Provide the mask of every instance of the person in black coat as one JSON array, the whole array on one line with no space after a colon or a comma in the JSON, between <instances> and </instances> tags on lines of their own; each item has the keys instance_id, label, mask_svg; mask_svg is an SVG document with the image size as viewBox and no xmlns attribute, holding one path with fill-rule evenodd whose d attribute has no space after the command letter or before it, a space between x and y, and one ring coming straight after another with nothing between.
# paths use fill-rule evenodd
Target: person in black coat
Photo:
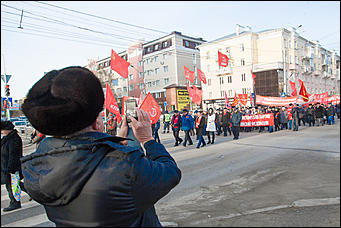
<instances>
[{"instance_id":1,"label":"person in black coat","mask_svg":"<svg viewBox=\"0 0 341 228\"><path fill-rule=\"evenodd\" d=\"M68 67L63 69L51 71L46 74L30 89L22 106L22 110L34 128L40 132L49 136L40 143L37 150L21 159L25 186L29 195L36 201L44 206L48 219L57 226L102 227L106 226L129 227L135 226L144 227L161 226L154 205L171 191L179 182L181 178L181 172L175 161L162 144L156 142L152 136L151 121L148 113L140 109L136 110L138 118L130 117L130 124L128 128L126 116L122 116L122 124L117 136L112 136L104 132L104 124L101 114L104 104L104 95L100 81L92 72L83 67ZM136 139L144 148L127 146L129 128L130 127Z\"/></svg>"},{"instance_id":2,"label":"person in black coat","mask_svg":"<svg viewBox=\"0 0 341 228\"><path fill-rule=\"evenodd\" d=\"M19 170L19 175L21 180L23 178L20 159L23 155L23 151L22 140L18 134L16 129L14 129L14 125L9 121L1 121L1 134L4 136L1 140L1 184L5 184L7 189L10 201L9 207L3 209L4 212L11 211L16 209L21 208L21 202L16 200L13 195L12 190L11 182L11 178L10 174L14 174ZM22 182L20 182L20 187L25 191L24 187Z\"/></svg>"},{"instance_id":3,"label":"person in black coat","mask_svg":"<svg viewBox=\"0 0 341 228\"><path fill-rule=\"evenodd\" d=\"M203 139L203 135L205 124L205 117L203 115L203 111L199 111L198 114L198 115L195 121L195 127L197 130L197 134L199 142L198 143L196 148L200 149L200 145L202 147L206 146L206 143L204 137Z\"/></svg>"},{"instance_id":4,"label":"person in black coat","mask_svg":"<svg viewBox=\"0 0 341 228\"><path fill-rule=\"evenodd\" d=\"M230 137L231 135L230 123L231 117L231 113L226 109L228 108L224 108L223 110L222 117L221 116L222 121L221 125L223 129L224 134L225 138L227 136L227 132L228 130Z\"/></svg>"}]
</instances>

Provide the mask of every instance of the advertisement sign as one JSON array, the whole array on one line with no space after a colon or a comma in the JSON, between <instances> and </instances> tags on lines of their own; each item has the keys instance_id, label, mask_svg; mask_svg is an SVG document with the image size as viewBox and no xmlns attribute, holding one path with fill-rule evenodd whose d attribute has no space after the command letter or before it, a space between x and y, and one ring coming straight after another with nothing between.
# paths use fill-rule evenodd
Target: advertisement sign
<instances>
[{"instance_id":1,"label":"advertisement sign","mask_svg":"<svg viewBox=\"0 0 341 228\"><path fill-rule=\"evenodd\" d=\"M242 120L240 124L240 127L249 127L268 126L273 126L274 124L274 118L273 113L267 113L269 114L264 114L250 115L242 116Z\"/></svg>"},{"instance_id":2,"label":"advertisement sign","mask_svg":"<svg viewBox=\"0 0 341 228\"><path fill-rule=\"evenodd\" d=\"M178 89L177 92L177 106L179 111L180 111L185 108L189 103L190 105L190 99L188 91L185 89Z\"/></svg>"}]
</instances>

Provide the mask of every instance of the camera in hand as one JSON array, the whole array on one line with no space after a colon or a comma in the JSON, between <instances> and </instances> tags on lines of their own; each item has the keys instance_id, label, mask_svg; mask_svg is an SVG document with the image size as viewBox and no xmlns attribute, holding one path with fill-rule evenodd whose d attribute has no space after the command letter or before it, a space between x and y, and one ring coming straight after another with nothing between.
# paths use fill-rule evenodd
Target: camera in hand
<instances>
[{"instance_id":1,"label":"camera in hand","mask_svg":"<svg viewBox=\"0 0 341 228\"><path fill-rule=\"evenodd\" d=\"M130 116L136 118L134 119L138 119L137 114L137 110L136 112L137 107L137 103L135 99L134 98L130 98L125 101L125 110L127 121L127 123L131 123Z\"/></svg>"}]
</instances>

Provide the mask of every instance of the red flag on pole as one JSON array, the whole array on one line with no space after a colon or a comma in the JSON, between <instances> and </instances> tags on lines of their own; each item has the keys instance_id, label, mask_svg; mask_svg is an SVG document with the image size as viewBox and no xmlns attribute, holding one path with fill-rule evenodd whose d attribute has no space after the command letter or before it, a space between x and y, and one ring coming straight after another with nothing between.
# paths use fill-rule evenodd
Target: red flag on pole
<instances>
[{"instance_id":1,"label":"red flag on pole","mask_svg":"<svg viewBox=\"0 0 341 228\"><path fill-rule=\"evenodd\" d=\"M186 66L184 66L184 70L186 79L193 83L195 78L195 74L194 72L189 70Z\"/></svg>"},{"instance_id":2,"label":"red flag on pole","mask_svg":"<svg viewBox=\"0 0 341 228\"><path fill-rule=\"evenodd\" d=\"M308 94L304 85L303 81L299 80L301 84L301 89L300 87L299 96L300 94L304 102L310 101L309 100L309 94Z\"/></svg>"},{"instance_id":3,"label":"red flag on pole","mask_svg":"<svg viewBox=\"0 0 341 228\"><path fill-rule=\"evenodd\" d=\"M106 89L105 104L105 108L109 110L111 112L116 115L118 123L122 120L118 106L115 98L108 84L106 84Z\"/></svg>"},{"instance_id":4,"label":"red flag on pole","mask_svg":"<svg viewBox=\"0 0 341 228\"><path fill-rule=\"evenodd\" d=\"M226 91L225 92L225 104L228 109L232 108L231 107L231 104L230 106L229 102Z\"/></svg>"},{"instance_id":5,"label":"red flag on pole","mask_svg":"<svg viewBox=\"0 0 341 228\"><path fill-rule=\"evenodd\" d=\"M198 89L195 85L193 85L192 96L192 102L198 105L202 104L201 103L202 97L202 90Z\"/></svg>"},{"instance_id":6,"label":"red flag on pole","mask_svg":"<svg viewBox=\"0 0 341 228\"><path fill-rule=\"evenodd\" d=\"M298 78L300 87L302 87L303 81L299 79Z\"/></svg>"},{"instance_id":7,"label":"red flag on pole","mask_svg":"<svg viewBox=\"0 0 341 228\"><path fill-rule=\"evenodd\" d=\"M200 81L202 81L205 85L207 83L206 80L205 74L198 68L197 70Z\"/></svg>"},{"instance_id":8,"label":"red flag on pole","mask_svg":"<svg viewBox=\"0 0 341 228\"><path fill-rule=\"evenodd\" d=\"M125 78L128 78L128 68L130 65L130 63L125 60L118 55L112 50L111 55L111 66L110 64L111 69L118 73L121 76Z\"/></svg>"},{"instance_id":9,"label":"red flag on pole","mask_svg":"<svg viewBox=\"0 0 341 228\"><path fill-rule=\"evenodd\" d=\"M297 91L295 83L289 80L289 82L293 91L291 94L293 96L297 96Z\"/></svg>"},{"instance_id":10,"label":"red flag on pole","mask_svg":"<svg viewBox=\"0 0 341 228\"><path fill-rule=\"evenodd\" d=\"M254 85L255 84L255 80L256 76L252 71L252 70L251 68L251 73L253 80Z\"/></svg>"},{"instance_id":11,"label":"red flag on pole","mask_svg":"<svg viewBox=\"0 0 341 228\"><path fill-rule=\"evenodd\" d=\"M125 115L125 110L124 112L125 108L125 101L129 98L127 96L123 96L122 101L122 116Z\"/></svg>"},{"instance_id":12,"label":"red flag on pole","mask_svg":"<svg viewBox=\"0 0 341 228\"><path fill-rule=\"evenodd\" d=\"M238 98L236 94L236 93L235 91L235 96L233 101L232 106L236 106L238 103Z\"/></svg>"},{"instance_id":13,"label":"red flag on pole","mask_svg":"<svg viewBox=\"0 0 341 228\"><path fill-rule=\"evenodd\" d=\"M144 100L139 109L143 110L148 113L151 120L151 124L153 124L157 122L161 115L161 109L156 101L150 93L148 93Z\"/></svg>"},{"instance_id":14,"label":"red flag on pole","mask_svg":"<svg viewBox=\"0 0 341 228\"><path fill-rule=\"evenodd\" d=\"M247 104L248 94L238 94L239 100L241 105L245 106Z\"/></svg>"},{"instance_id":15,"label":"red flag on pole","mask_svg":"<svg viewBox=\"0 0 341 228\"><path fill-rule=\"evenodd\" d=\"M218 62L219 66L225 67L229 66L228 65L229 57L228 59L227 55L222 54L219 50L218 53Z\"/></svg>"}]
</instances>

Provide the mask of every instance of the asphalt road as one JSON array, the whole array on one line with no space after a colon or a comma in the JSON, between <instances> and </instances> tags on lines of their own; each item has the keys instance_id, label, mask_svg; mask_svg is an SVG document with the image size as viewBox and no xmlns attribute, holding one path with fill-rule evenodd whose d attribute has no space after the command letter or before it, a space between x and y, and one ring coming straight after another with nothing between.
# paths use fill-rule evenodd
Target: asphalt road
<instances>
[{"instance_id":1,"label":"asphalt road","mask_svg":"<svg viewBox=\"0 0 341 228\"><path fill-rule=\"evenodd\" d=\"M192 137L194 145L173 147L174 141L171 133L162 134L160 129L161 141L176 161L182 172L182 178L179 184L165 197L156 204L156 209L163 226L218 226L222 227L231 226L267 227L296 226L314 227L321 226L340 226L340 121L336 120L336 125L316 127L300 127L298 132L286 130L272 133L265 132L259 133L255 131L246 133L241 132L239 140L232 140L232 136L216 136L215 144L198 149L195 148L196 140ZM24 212L36 215L44 213L42 206L29 208L31 209ZM24 154L32 153L35 147L24 141ZM6 224L25 216L13 213ZM36 223L51 225L45 218L38 217ZM182 131L179 136L184 136Z\"/></svg>"},{"instance_id":2,"label":"asphalt road","mask_svg":"<svg viewBox=\"0 0 341 228\"><path fill-rule=\"evenodd\" d=\"M242 133L239 140L232 140L232 137L226 137L218 136L216 143L200 149L193 148L168 148L182 171L182 181L165 197L155 205L161 221L168 222L169 226L250 226L254 227L283 226L340 226L340 121L336 120L336 125L315 127L300 127L298 132L286 130L272 133L265 132Z\"/></svg>"}]
</instances>

